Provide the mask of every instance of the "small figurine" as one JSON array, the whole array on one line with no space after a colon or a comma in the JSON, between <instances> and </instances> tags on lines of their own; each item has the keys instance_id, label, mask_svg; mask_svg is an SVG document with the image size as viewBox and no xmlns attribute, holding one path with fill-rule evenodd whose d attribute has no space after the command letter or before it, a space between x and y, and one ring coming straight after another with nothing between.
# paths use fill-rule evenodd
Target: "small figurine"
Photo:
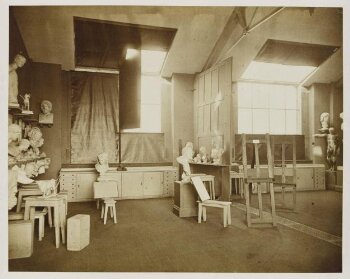
<instances>
[{"instance_id":1,"label":"small figurine","mask_svg":"<svg viewBox=\"0 0 350 279\"><path fill-rule=\"evenodd\" d=\"M20 95L20 96L23 100L23 106L24 104L23 109L25 111L30 111L30 101L31 95L29 93L25 93L25 95L24 96Z\"/></svg>"},{"instance_id":2,"label":"small figurine","mask_svg":"<svg viewBox=\"0 0 350 279\"><path fill-rule=\"evenodd\" d=\"M194 162L195 163L201 163L202 162L201 158L201 154L198 153L194 159L193 158Z\"/></svg>"},{"instance_id":3,"label":"small figurine","mask_svg":"<svg viewBox=\"0 0 350 279\"><path fill-rule=\"evenodd\" d=\"M322 114L321 112L320 119L321 125L321 129L319 129L320 132L324 134L327 134L329 129L329 113L327 112L323 112Z\"/></svg>"},{"instance_id":4,"label":"small figurine","mask_svg":"<svg viewBox=\"0 0 350 279\"><path fill-rule=\"evenodd\" d=\"M56 196L57 194L57 190L58 184L55 179L50 179L52 180L39 180L35 182L38 184L39 188L43 194L43 197L49 197Z\"/></svg>"},{"instance_id":5,"label":"small figurine","mask_svg":"<svg viewBox=\"0 0 350 279\"><path fill-rule=\"evenodd\" d=\"M26 58L20 54L17 54L14 59L13 63L9 65L9 106L12 107L19 107L18 100L18 76L16 70L19 68L23 67L26 62Z\"/></svg>"},{"instance_id":6,"label":"small figurine","mask_svg":"<svg viewBox=\"0 0 350 279\"><path fill-rule=\"evenodd\" d=\"M41 109L42 113L39 114L39 123L42 124L53 124L53 117L52 108L52 104L51 102L47 100L43 100L41 103Z\"/></svg>"}]
</instances>

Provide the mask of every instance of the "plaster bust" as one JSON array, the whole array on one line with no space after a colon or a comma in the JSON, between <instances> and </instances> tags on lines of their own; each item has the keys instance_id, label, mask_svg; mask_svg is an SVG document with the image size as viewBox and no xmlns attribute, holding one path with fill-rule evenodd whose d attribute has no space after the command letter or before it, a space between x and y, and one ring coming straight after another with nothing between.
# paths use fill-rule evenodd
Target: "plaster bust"
<instances>
[{"instance_id":1,"label":"plaster bust","mask_svg":"<svg viewBox=\"0 0 350 279\"><path fill-rule=\"evenodd\" d=\"M105 174L108 170L109 168L108 159L108 155L105 151L97 156L97 164L95 164L95 167L96 169L99 173L101 175Z\"/></svg>"},{"instance_id":2,"label":"plaster bust","mask_svg":"<svg viewBox=\"0 0 350 279\"><path fill-rule=\"evenodd\" d=\"M329 113L327 112L323 112L322 114L321 112L320 119L321 125L321 129L318 130L323 133L328 133L329 123Z\"/></svg>"},{"instance_id":3,"label":"plaster bust","mask_svg":"<svg viewBox=\"0 0 350 279\"><path fill-rule=\"evenodd\" d=\"M14 141L19 141L21 137L22 130L20 126L17 124L10 124L8 127L8 143L10 143Z\"/></svg>"},{"instance_id":4,"label":"plaster bust","mask_svg":"<svg viewBox=\"0 0 350 279\"><path fill-rule=\"evenodd\" d=\"M218 145L220 144L215 143L214 142L213 147L211 151L211 157L213 161L213 164L221 164L222 162L222 155L224 152L224 150Z\"/></svg>"},{"instance_id":5,"label":"plaster bust","mask_svg":"<svg viewBox=\"0 0 350 279\"><path fill-rule=\"evenodd\" d=\"M12 105L18 106L18 78L16 70L19 68L23 67L23 66L26 62L26 58L20 54L17 54L14 59L13 64L12 62L9 66L9 104Z\"/></svg>"},{"instance_id":6,"label":"plaster bust","mask_svg":"<svg viewBox=\"0 0 350 279\"><path fill-rule=\"evenodd\" d=\"M43 100L41 103L41 112L43 112L39 114L39 123L46 124L53 124L53 117L52 108L52 104L51 102L47 100Z\"/></svg>"}]
</instances>

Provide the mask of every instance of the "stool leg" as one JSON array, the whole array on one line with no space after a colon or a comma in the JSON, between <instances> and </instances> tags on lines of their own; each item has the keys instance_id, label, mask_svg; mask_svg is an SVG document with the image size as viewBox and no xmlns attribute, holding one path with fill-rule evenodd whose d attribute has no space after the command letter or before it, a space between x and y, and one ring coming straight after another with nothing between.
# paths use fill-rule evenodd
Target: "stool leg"
<instances>
[{"instance_id":1,"label":"stool leg","mask_svg":"<svg viewBox=\"0 0 350 279\"><path fill-rule=\"evenodd\" d=\"M60 240L60 220L59 222L60 216L59 209L57 205L55 206L54 207L54 220L55 232L55 236L56 248L59 248Z\"/></svg>"},{"instance_id":2,"label":"stool leg","mask_svg":"<svg viewBox=\"0 0 350 279\"><path fill-rule=\"evenodd\" d=\"M273 226L276 226L276 219L275 202L274 191L273 187L273 183L268 183L270 187L269 188L270 192L271 206L271 211Z\"/></svg>"},{"instance_id":3,"label":"stool leg","mask_svg":"<svg viewBox=\"0 0 350 279\"><path fill-rule=\"evenodd\" d=\"M43 236L42 229L43 229L42 222L43 216L40 216L38 221L39 223L39 236L38 240L41 241L42 239L42 234Z\"/></svg>"},{"instance_id":4,"label":"stool leg","mask_svg":"<svg viewBox=\"0 0 350 279\"><path fill-rule=\"evenodd\" d=\"M50 228L52 228L53 225L52 220L52 216L51 207L47 207L48 211L48 220Z\"/></svg>"},{"instance_id":5,"label":"stool leg","mask_svg":"<svg viewBox=\"0 0 350 279\"><path fill-rule=\"evenodd\" d=\"M200 202L198 205L198 223L201 223L202 215L202 210L203 208Z\"/></svg>"},{"instance_id":6,"label":"stool leg","mask_svg":"<svg viewBox=\"0 0 350 279\"><path fill-rule=\"evenodd\" d=\"M101 208L101 220L103 218L104 214L104 207L105 209L104 203L102 203Z\"/></svg>"},{"instance_id":7,"label":"stool leg","mask_svg":"<svg viewBox=\"0 0 350 279\"><path fill-rule=\"evenodd\" d=\"M108 211L108 205L105 204L104 217L104 224L106 224L107 217Z\"/></svg>"},{"instance_id":8,"label":"stool leg","mask_svg":"<svg viewBox=\"0 0 350 279\"><path fill-rule=\"evenodd\" d=\"M244 190L246 202L246 210L247 222L247 226L249 227L251 226L251 222L250 207L249 189L249 184L245 182L244 185Z\"/></svg>"},{"instance_id":9,"label":"stool leg","mask_svg":"<svg viewBox=\"0 0 350 279\"><path fill-rule=\"evenodd\" d=\"M227 207L227 220L228 218L227 222L228 220L228 225L231 225L231 207L229 204Z\"/></svg>"},{"instance_id":10,"label":"stool leg","mask_svg":"<svg viewBox=\"0 0 350 279\"><path fill-rule=\"evenodd\" d=\"M110 215L112 219L113 217L113 210L112 206L108 207L110 208Z\"/></svg>"},{"instance_id":11,"label":"stool leg","mask_svg":"<svg viewBox=\"0 0 350 279\"><path fill-rule=\"evenodd\" d=\"M227 206L223 207L223 219L224 227L227 227L227 218L228 220L227 215L227 207L225 207Z\"/></svg>"},{"instance_id":12,"label":"stool leg","mask_svg":"<svg viewBox=\"0 0 350 279\"><path fill-rule=\"evenodd\" d=\"M65 244L65 211L66 213L65 209L65 205L63 200L60 207L60 224L62 239L62 243Z\"/></svg>"},{"instance_id":13,"label":"stool leg","mask_svg":"<svg viewBox=\"0 0 350 279\"><path fill-rule=\"evenodd\" d=\"M260 182L257 183L258 196L259 212L259 217L262 218L263 216L262 200L262 196L261 187L262 186Z\"/></svg>"},{"instance_id":14,"label":"stool leg","mask_svg":"<svg viewBox=\"0 0 350 279\"><path fill-rule=\"evenodd\" d=\"M97 209L99 209L99 200L98 198L96 203Z\"/></svg>"},{"instance_id":15,"label":"stool leg","mask_svg":"<svg viewBox=\"0 0 350 279\"><path fill-rule=\"evenodd\" d=\"M114 203L113 208L113 213L114 219L114 223L117 223L116 212L116 207Z\"/></svg>"}]
</instances>

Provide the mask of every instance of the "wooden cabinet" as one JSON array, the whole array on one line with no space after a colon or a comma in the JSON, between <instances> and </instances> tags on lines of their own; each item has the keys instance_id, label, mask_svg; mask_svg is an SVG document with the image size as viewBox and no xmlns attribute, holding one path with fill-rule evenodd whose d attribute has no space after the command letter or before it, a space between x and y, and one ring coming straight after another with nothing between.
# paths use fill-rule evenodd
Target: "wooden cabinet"
<instances>
[{"instance_id":1,"label":"wooden cabinet","mask_svg":"<svg viewBox=\"0 0 350 279\"><path fill-rule=\"evenodd\" d=\"M308 168L310 167L305 168L299 167L296 171L296 176L297 191L308 190L312 190L314 189L314 185L313 168Z\"/></svg>"},{"instance_id":2,"label":"wooden cabinet","mask_svg":"<svg viewBox=\"0 0 350 279\"><path fill-rule=\"evenodd\" d=\"M139 198L143 196L143 190L142 186L143 174L142 172L125 172L123 173L122 174L122 198Z\"/></svg>"},{"instance_id":3,"label":"wooden cabinet","mask_svg":"<svg viewBox=\"0 0 350 279\"><path fill-rule=\"evenodd\" d=\"M84 171L76 172L70 172L72 171L67 172L61 170L60 179L60 189L68 191L68 201L72 202L73 201L88 201L93 199L93 184L97 179L97 173Z\"/></svg>"},{"instance_id":4,"label":"wooden cabinet","mask_svg":"<svg viewBox=\"0 0 350 279\"><path fill-rule=\"evenodd\" d=\"M146 196L162 196L163 194L163 172L145 172L143 175L143 195Z\"/></svg>"},{"instance_id":5,"label":"wooden cabinet","mask_svg":"<svg viewBox=\"0 0 350 279\"><path fill-rule=\"evenodd\" d=\"M127 171L119 172L113 169L111 170L111 174L118 182L119 199L134 199L149 198L173 196L174 191L173 188L174 183L177 179L177 170L172 167L153 167L151 168L131 168ZM68 201L72 202L76 202L93 200L93 184L97 179L98 175L95 169L91 168L81 169L61 169L60 176L60 189L68 191Z\"/></svg>"}]
</instances>

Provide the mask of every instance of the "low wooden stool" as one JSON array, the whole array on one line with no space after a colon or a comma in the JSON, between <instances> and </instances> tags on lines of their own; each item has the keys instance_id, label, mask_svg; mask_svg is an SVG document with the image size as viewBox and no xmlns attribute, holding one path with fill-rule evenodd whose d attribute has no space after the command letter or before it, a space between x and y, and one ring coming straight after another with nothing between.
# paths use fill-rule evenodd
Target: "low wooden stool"
<instances>
[{"instance_id":1,"label":"low wooden stool","mask_svg":"<svg viewBox=\"0 0 350 279\"><path fill-rule=\"evenodd\" d=\"M232 192L232 179L236 180L235 181L235 190L237 194L239 193L242 199L244 196L244 174L245 173L241 172L230 171L230 196Z\"/></svg>"},{"instance_id":2,"label":"low wooden stool","mask_svg":"<svg viewBox=\"0 0 350 279\"><path fill-rule=\"evenodd\" d=\"M116 201L112 198L107 198L103 200L105 202L102 204L101 217L102 218L104 218L104 224L106 224L107 217L108 211L109 207L110 208L110 212L111 218L114 218L114 223L117 223L116 212L116 206L115 208Z\"/></svg>"},{"instance_id":3,"label":"low wooden stool","mask_svg":"<svg viewBox=\"0 0 350 279\"><path fill-rule=\"evenodd\" d=\"M79 214L72 217L68 218L67 225L67 250L72 251L79 251L89 245L90 237L90 215L83 214Z\"/></svg>"},{"instance_id":4,"label":"low wooden stool","mask_svg":"<svg viewBox=\"0 0 350 279\"><path fill-rule=\"evenodd\" d=\"M211 207L222 208L223 210L223 224L225 228L226 226L231 224L231 209L230 207L232 203L227 201L226 201L206 200L202 202L198 202L198 223L201 223L201 220L203 217L203 221L206 221L206 207Z\"/></svg>"}]
</instances>

